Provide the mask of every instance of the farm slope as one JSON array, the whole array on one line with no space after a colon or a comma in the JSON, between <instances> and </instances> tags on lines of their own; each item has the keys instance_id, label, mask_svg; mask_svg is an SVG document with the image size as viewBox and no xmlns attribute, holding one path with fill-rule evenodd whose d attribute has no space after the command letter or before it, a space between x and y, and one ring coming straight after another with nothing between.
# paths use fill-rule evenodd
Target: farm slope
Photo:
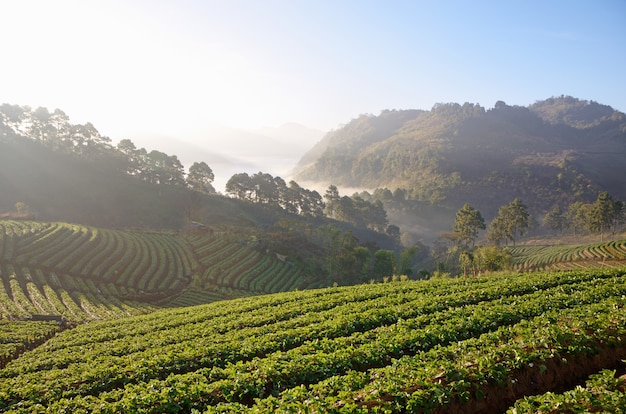
<instances>
[{"instance_id":1,"label":"farm slope","mask_svg":"<svg viewBox=\"0 0 626 414\"><path fill-rule=\"evenodd\" d=\"M364 285L257 296L199 306L159 311L134 317L85 324L59 334L34 350L23 354L0 370L0 410L19 413L44 412L134 412L142 413L189 412L194 409L203 412L484 412L505 411L523 396L568 388L605 368L617 368L626 356L626 268L571 272L499 275L473 279L441 279Z\"/></svg>"},{"instance_id":2,"label":"farm slope","mask_svg":"<svg viewBox=\"0 0 626 414\"><path fill-rule=\"evenodd\" d=\"M153 311L162 306L178 307L255 294L271 293L315 286L314 281L308 281L305 274L298 265L259 243L253 243L240 235L218 230L187 232L148 232L105 229L59 222L50 223L30 221L0 220L0 317L11 319L25 319L38 314L59 315L74 323L125 317Z\"/></svg>"}]
</instances>

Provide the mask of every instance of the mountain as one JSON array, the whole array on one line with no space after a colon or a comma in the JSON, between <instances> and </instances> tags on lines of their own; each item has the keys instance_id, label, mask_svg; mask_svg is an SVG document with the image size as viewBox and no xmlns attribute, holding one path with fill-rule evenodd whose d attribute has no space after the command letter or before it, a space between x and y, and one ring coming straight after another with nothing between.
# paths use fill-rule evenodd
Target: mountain
<instances>
[{"instance_id":1,"label":"mountain","mask_svg":"<svg viewBox=\"0 0 626 414\"><path fill-rule=\"evenodd\" d=\"M373 189L377 188L404 189L410 199L455 210L467 202L481 210L486 217L492 217L499 207L518 197L522 198L532 212L541 213L556 205L566 205L576 200L591 201L602 191L607 191L618 199L626 199L626 176L623 172L623 161L626 154L626 115L607 106L562 95L538 102L527 107L509 106L500 100L490 111L476 104L437 104L429 111L412 110L384 111L377 116L364 115L329 133L301 159L296 168L295 179L304 182L312 181L346 187Z\"/></svg>"}]
</instances>

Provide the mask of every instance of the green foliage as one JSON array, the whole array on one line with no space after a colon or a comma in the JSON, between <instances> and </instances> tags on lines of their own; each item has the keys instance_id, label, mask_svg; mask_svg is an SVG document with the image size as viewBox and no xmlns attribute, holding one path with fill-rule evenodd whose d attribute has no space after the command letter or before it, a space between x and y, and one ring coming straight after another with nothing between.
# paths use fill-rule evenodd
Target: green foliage
<instances>
[{"instance_id":1,"label":"green foliage","mask_svg":"<svg viewBox=\"0 0 626 414\"><path fill-rule=\"evenodd\" d=\"M350 223L358 227L365 227L381 233L387 229L387 223L388 225L387 214L381 200L369 201L360 196L357 192L350 197L346 196L340 197L336 186L330 185L324 196L326 201L325 210L327 216L334 219ZM392 227L391 232L395 230Z\"/></svg>"},{"instance_id":2,"label":"green foliage","mask_svg":"<svg viewBox=\"0 0 626 414\"><path fill-rule=\"evenodd\" d=\"M599 373L591 375L584 386L577 386L573 389L560 393L549 392L541 395L526 397L516 402L506 413L510 414L534 413L541 412L549 413L556 412L589 412L620 413L626 406L626 379L615 377L615 370L604 369Z\"/></svg>"},{"instance_id":3,"label":"green foliage","mask_svg":"<svg viewBox=\"0 0 626 414\"><path fill-rule=\"evenodd\" d=\"M461 235L463 241L466 246L471 245L473 247L480 230L485 230L486 228L485 222L480 212L472 207L472 206L466 203L461 209L457 211L453 230Z\"/></svg>"},{"instance_id":4,"label":"green foliage","mask_svg":"<svg viewBox=\"0 0 626 414\"><path fill-rule=\"evenodd\" d=\"M549 211L544 217L543 222L543 226L555 234L559 234L563 232L567 227L567 220L560 207L556 206Z\"/></svg>"},{"instance_id":5,"label":"green foliage","mask_svg":"<svg viewBox=\"0 0 626 414\"><path fill-rule=\"evenodd\" d=\"M591 228L597 231L603 236L606 229L611 228L614 223L623 222L624 218L624 206L622 202L614 200L607 192L601 192L598 196L590 212L590 222Z\"/></svg>"},{"instance_id":6,"label":"green foliage","mask_svg":"<svg viewBox=\"0 0 626 414\"><path fill-rule=\"evenodd\" d=\"M626 258L626 240L616 240L615 241L583 244L544 245L522 246L514 247L510 250L513 257L513 266L518 269L526 271L544 269L565 269L596 268L622 266Z\"/></svg>"},{"instance_id":7,"label":"green foliage","mask_svg":"<svg viewBox=\"0 0 626 414\"><path fill-rule=\"evenodd\" d=\"M528 212L527 206L523 204L519 198L516 198L507 205L499 207L498 214L489 225L488 239L498 245L503 241L506 243L511 240L515 246L515 241L518 235L523 236L527 231L532 223L530 214Z\"/></svg>"},{"instance_id":8,"label":"green foliage","mask_svg":"<svg viewBox=\"0 0 626 414\"><path fill-rule=\"evenodd\" d=\"M189 187L196 191L208 193L214 193L215 189L213 188L212 183L214 179L214 174L211 168L204 162L196 162L190 166L186 181Z\"/></svg>"},{"instance_id":9,"label":"green foliage","mask_svg":"<svg viewBox=\"0 0 626 414\"><path fill-rule=\"evenodd\" d=\"M474 263L479 272L490 272L504 270L508 269L511 264L512 256L510 252L507 248L499 248L501 247L490 245L492 246L482 246L476 249L474 253Z\"/></svg>"},{"instance_id":10,"label":"green foliage","mask_svg":"<svg viewBox=\"0 0 626 414\"><path fill-rule=\"evenodd\" d=\"M255 203L266 206L274 207L285 210L291 213L301 215L305 217L316 218L323 216L324 204L321 197L317 192L300 187L295 181L291 181L288 186L282 178L278 177L274 177L266 173L260 172L251 176L246 173L239 173L232 176L227 183L225 188L226 193L241 200L249 201Z\"/></svg>"},{"instance_id":11,"label":"green foliage","mask_svg":"<svg viewBox=\"0 0 626 414\"><path fill-rule=\"evenodd\" d=\"M390 277L396 274L395 261L395 255L393 251L382 249L378 249L374 254L374 260L373 265L372 274L375 278L380 279L385 276L389 276Z\"/></svg>"},{"instance_id":12,"label":"green foliage","mask_svg":"<svg viewBox=\"0 0 626 414\"><path fill-rule=\"evenodd\" d=\"M601 192L594 203L575 202L570 205L565 215L565 219L569 228L574 234L587 233L600 233L601 239L608 230L615 233L626 220L626 211L623 201L616 200L607 192Z\"/></svg>"},{"instance_id":13,"label":"green foliage","mask_svg":"<svg viewBox=\"0 0 626 414\"><path fill-rule=\"evenodd\" d=\"M9 361L18 357L21 353L34 348L53 336L62 329L56 322L34 321L14 321L0 320L0 368L5 366Z\"/></svg>"},{"instance_id":14,"label":"green foliage","mask_svg":"<svg viewBox=\"0 0 626 414\"><path fill-rule=\"evenodd\" d=\"M58 334L41 347L20 356L0 370L0 410L21 413L37 411L62 412L286 412L422 412L452 408L470 411L482 388L511 383L506 394L521 398L525 392L522 381L540 379L549 374L562 381L576 381L582 378L560 376L558 369L576 361L601 361L593 355L621 347L626 337L626 274L624 269L614 271L523 274L471 279L440 279L427 281L366 284L348 288L333 288L245 298L190 308L172 309L132 318L84 325ZM605 377L592 379L593 392L622 387L621 382ZM500 407L504 400L491 397L489 406Z\"/></svg>"}]
</instances>

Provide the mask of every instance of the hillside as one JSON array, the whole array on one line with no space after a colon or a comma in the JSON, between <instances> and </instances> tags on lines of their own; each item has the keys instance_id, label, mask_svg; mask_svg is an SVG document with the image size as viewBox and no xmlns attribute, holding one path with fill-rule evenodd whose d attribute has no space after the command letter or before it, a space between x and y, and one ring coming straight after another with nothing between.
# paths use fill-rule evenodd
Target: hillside
<instances>
[{"instance_id":1,"label":"hillside","mask_svg":"<svg viewBox=\"0 0 626 414\"><path fill-rule=\"evenodd\" d=\"M205 228L183 232L150 232L105 229L67 223L0 220L0 319L25 319L39 314L58 315L73 323L120 318L153 311L162 306L172 307L193 305L231 298L323 286L323 280L311 277L294 255L286 256L286 250L276 250L277 244L265 245L250 238L254 230Z\"/></svg>"},{"instance_id":2,"label":"hillside","mask_svg":"<svg viewBox=\"0 0 626 414\"><path fill-rule=\"evenodd\" d=\"M18 413L42 412L93 412L180 413L196 411L210 413L324 412L347 413L384 412L485 413L506 411L508 407L533 404L522 397L556 391L572 390L589 376L594 389L579 389L573 401L584 405L583 393L593 391L595 397L586 408L614 412L623 402L624 383L607 370L624 370L626 331L626 271L622 269L587 272L546 273L385 283L275 294L164 311L112 321L89 323L57 334L41 346L10 361L0 372L0 410Z\"/></svg>"},{"instance_id":3,"label":"hillside","mask_svg":"<svg viewBox=\"0 0 626 414\"><path fill-rule=\"evenodd\" d=\"M429 111L383 111L379 116L363 115L337 130L330 133L299 162L296 179L353 188L373 189L377 188L404 189L411 199L437 205L454 211L467 202L481 211L489 218L496 214L497 208L520 196L534 213L543 214L554 205L567 205L577 200L589 202L601 191L607 191L618 199L626 199L626 176L618 171L626 153L626 115L607 106L569 97L559 97L540 101L528 107L510 106L500 101L490 110L471 104L437 104Z\"/></svg>"}]
</instances>

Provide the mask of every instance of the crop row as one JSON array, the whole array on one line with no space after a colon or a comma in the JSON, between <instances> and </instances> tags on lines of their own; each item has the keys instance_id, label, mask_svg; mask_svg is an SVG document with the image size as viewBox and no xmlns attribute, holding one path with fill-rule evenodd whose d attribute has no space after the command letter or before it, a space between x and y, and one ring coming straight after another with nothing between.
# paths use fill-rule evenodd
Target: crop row
<instances>
[{"instance_id":1,"label":"crop row","mask_svg":"<svg viewBox=\"0 0 626 414\"><path fill-rule=\"evenodd\" d=\"M520 270L529 270L546 268L556 264L577 262L602 263L607 262L626 261L626 240L614 241L592 244L570 245L544 246L521 246L512 248L511 251L513 255L515 267Z\"/></svg>"},{"instance_id":2,"label":"crop row","mask_svg":"<svg viewBox=\"0 0 626 414\"><path fill-rule=\"evenodd\" d=\"M584 386L580 385L563 393L548 392L540 395L528 397L519 400L508 410L506 414L530 414L539 413L588 412L621 413L626 406L626 376L617 378L615 370L605 369L598 373L591 375Z\"/></svg>"},{"instance_id":3,"label":"crop row","mask_svg":"<svg viewBox=\"0 0 626 414\"><path fill-rule=\"evenodd\" d=\"M447 281L393 283L250 298L209 306L173 310L126 320L83 326L55 338L42 347L9 364L0 373L0 407L31 409L40 404L60 410L97 409L107 412L178 412L193 409L243 409L257 401L259 411L271 412L286 411L292 402L301 409L309 403L317 412L354 407L366 409L371 400L388 408L387 399L374 392L377 387L405 407L413 406L406 393L392 394L390 390L399 361L417 365L430 358L432 364L467 362L462 352L451 358L442 350L465 346L466 341L488 341L472 350L486 350L486 344L501 346L499 341L506 332L518 332L511 337L528 344L537 339L524 321L548 317L533 327L543 327L553 316L589 309L594 304L604 327L624 326L623 304L626 293L626 277L623 271L595 274L579 272ZM357 391L345 385L356 378L361 378ZM447 355L445 362L427 355L443 355ZM525 361L532 361L537 355L519 357ZM480 375L501 375L488 369ZM329 397L318 397L323 388ZM351 395L347 406L343 396ZM605 321L603 312L612 314ZM390 382L378 384L378 379Z\"/></svg>"},{"instance_id":4,"label":"crop row","mask_svg":"<svg viewBox=\"0 0 626 414\"><path fill-rule=\"evenodd\" d=\"M27 318L36 314L46 314L59 315L74 322L79 322L97 319L116 318L139 314L152 311L154 307L130 301L123 301L118 298L122 295L113 284L96 284L92 280L66 275L57 275L53 272L47 274L39 269L30 269L26 267L15 267L10 264L0 265L0 314L7 318Z\"/></svg>"},{"instance_id":5,"label":"crop row","mask_svg":"<svg viewBox=\"0 0 626 414\"><path fill-rule=\"evenodd\" d=\"M185 237L204 270L202 274L202 280L210 286L226 287L245 291L261 293L272 293L291 290L297 288L304 288L304 279L300 275L300 271L292 264L278 259L276 255L268 251L260 242L242 241L233 241L231 237L221 234L194 233Z\"/></svg>"},{"instance_id":6,"label":"crop row","mask_svg":"<svg viewBox=\"0 0 626 414\"><path fill-rule=\"evenodd\" d=\"M626 316L623 300L612 298L601 302L572 309L551 311L511 326L504 326L480 336L397 359L388 366L363 372L352 371L344 375L333 376L307 387L295 386L275 396L257 400L251 408L239 403L226 403L206 408L206 413L245 412L356 412L367 413L373 410L390 413L411 412L431 412L438 408L444 411L447 404L482 398L482 389L486 384L499 385L503 395L519 381L515 374L521 370L533 369L541 375L550 361L563 361L568 358L590 355L621 346L626 337Z\"/></svg>"},{"instance_id":7,"label":"crop row","mask_svg":"<svg viewBox=\"0 0 626 414\"><path fill-rule=\"evenodd\" d=\"M210 372L202 371L205 378L192 402L200 405L186 408L201 408L205 404L217 404L228 401L234 396L240 401L249 401L269 395L274 395L300 384L315 383L330 376L382 366L392 359L415 353L419 350L428 350L438 345L445 345L467 339L483 332L488 332L492 326L503 326L543 312L550 306L537 308L538 301L527 300L522 310L510 308L518 306L513 299L513 306L497 303L484 306L479 304L423 317L404 320L395 326L372 330L330 340L311 343L286 351L280 351L218 369L214 367ZM154 406L154 397L164 389L172 391L198 385L199 375L180 374L169 376L164 380L129 386L123 393L116 391L102 394L98 404L101 408L103 401L114 400L119 402L111 407L111 411L125 410L140 411L155 408L161 412L166 411L168 402L164 401L166 407ZM151 406L129 405L135 395L141 395L145 402L150 401ZM598 299L589 295L585 299L577 298L576 305ZM542 301L544 293L535 296ZM568 302L563 299L567 293L560 298L571 305L573 301ZM156 394L150 390L159 390Z\"/></svg>"},{"instance_id":8,"label":"crop row","mask_svg":"<svg viewBox=\"0 0 626 414\"><path fill-rule=\"evenodd\" d=\"M219 248L199 261L207 266L202 278L212 284L218 286L230 287L254 292L273 293L290 290L301 286L302 281L299 277L299 269L291 264L281 261L270 253L262 252L255 248L233 243L225 243L218 245Z\"/></svg>"},{"instance_id":9,"label":"crop row","mask_svg":"<svg viewBox=\"0 0 626 414\"><path fill-rule=\"evenodd\" d=\"M25 267L46 269L50 271L93 279L102 282L106 281L136 289L137 291L160 292L177 289L184 284L185 279L197 265L190 250L180 237L175 235L141 233L128 231L116 231L62 223L49 223L45 225L33 223L26 225L22 231L15 231L16 222L2 221L0 225L0 242L3 253L3 262Z\"/></svg>"},{"instance_id":10,"label":"crop row","mask_svg":"<svg viewBox=\"0 0 626 414\"><path fill-rule=\"evenodd\" d=\"M61 329L57 323L41 321L37 322L29 321L10 321L0 320L0 368L5 366L7 362L15 358L21 353L38 345L58 332Z\"/></svg>"}]
</instances>

